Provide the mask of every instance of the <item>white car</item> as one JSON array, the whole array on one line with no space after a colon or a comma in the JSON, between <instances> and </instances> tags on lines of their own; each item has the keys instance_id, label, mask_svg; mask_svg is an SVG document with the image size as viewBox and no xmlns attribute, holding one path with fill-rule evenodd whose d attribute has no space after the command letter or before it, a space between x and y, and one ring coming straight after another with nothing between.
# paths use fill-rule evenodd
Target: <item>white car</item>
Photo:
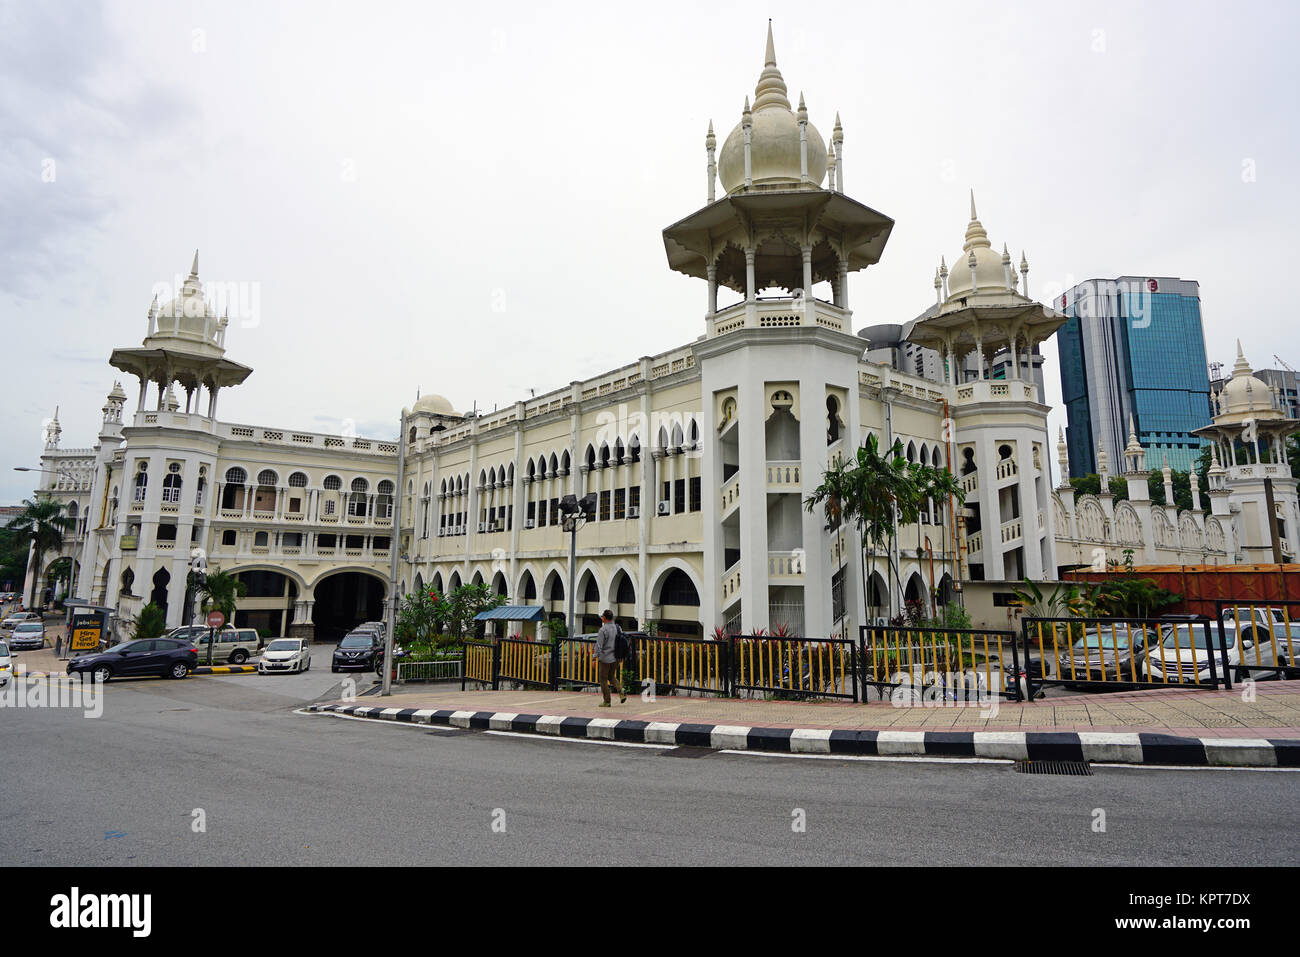
<instances>
[{"instance_id":1,"label":"white car","mask_svg":"<svg viewBox=\"0 0 1300 957\"><path fill-rule=\"evenodd\" d=\"M42 620L40 615L34 612L18 612L3 619L0 623L0 630L9 631L13 629L16 625L23 622L36 621Z\"/></svg>"},{"instance_id":2,"label":"white car","mask_svg":"<svg viewBox=\"0 0 1300 957\"><path fill-rule=\"evenodd\" d=\"M4 641L0 641L0 687L5 687L15 678L15 664L8 647Z\"/></svg>"},{"instance_id":3,"label":"white car","mask_svg":"<svg viewBox=\"0 0 1300 957\"><path fill-rule=\"evenodd\" d=\"M257 666L259 674L278 673L300 673L309 670L311 663L311 657L305 640L293 638L276 638L267 645Z\"/></svg>"},{"instance_id":4,"label":"white car","mask_svg":"<svg viewBox=\"0 0 1300 957\"><path fill-rule=\"evenodd\" d=\"M1147 681L1177 683L1207 683L1211 680L1210 655L1214 655L1215 675L1222 681L1223 660L1217 628L1211 622L1208 629L1202 625L1179 624L1162 626L1160 643L1142 653L1140 667ZM1226 645L1228 666L1232 670L1234 682L1248 677L1261 678L1281 677L1278 671L1268 666L1287 665L1285 642L1278 641L1278 655L1274 651L1274 643L1268 635L1260 633L1258 648L1255 643L1256 632L1245 628L1240 636L1230 621L1225 623L1223 640Z\"/></svg>"}]
</instances>

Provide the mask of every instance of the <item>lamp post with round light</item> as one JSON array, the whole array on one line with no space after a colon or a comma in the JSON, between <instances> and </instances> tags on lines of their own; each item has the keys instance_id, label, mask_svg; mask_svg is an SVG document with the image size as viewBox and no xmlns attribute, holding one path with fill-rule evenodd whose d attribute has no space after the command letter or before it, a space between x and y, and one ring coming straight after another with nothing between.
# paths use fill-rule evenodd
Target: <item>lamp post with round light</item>
<instances>
[{"instance_id":1,"label":"lamp post with round light","mask_svg":"<svg viewBox=\"0 0 1300 957\"><path fill-rule=\"evenodd\" d=\"M562 522L562 530L570 534L567 596L568 597L567 632L569 637L576 637L575 626L575 612L576 536L578 529L594 518L597 496L594 492L585 494L581 499L571 494L563 497L559 504Z\"/></svg>"}]
</instances>

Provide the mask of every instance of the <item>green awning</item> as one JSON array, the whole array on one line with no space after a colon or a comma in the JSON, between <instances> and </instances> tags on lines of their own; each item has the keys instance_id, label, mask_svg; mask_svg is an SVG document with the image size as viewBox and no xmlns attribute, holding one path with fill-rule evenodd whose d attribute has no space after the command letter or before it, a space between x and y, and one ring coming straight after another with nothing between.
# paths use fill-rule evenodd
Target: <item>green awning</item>
<instances>
[{"instance_id":1,"label":"green awning","mask_svg":"<svg viewBox=\"0 0 1300 957\"><path fill-rule=\"evenodd\" d=\"M540 606L510 605L503 605L496 608L476 614L475 620L537 621L544 619L544 608Z\"/></svg>"}]
</instances>

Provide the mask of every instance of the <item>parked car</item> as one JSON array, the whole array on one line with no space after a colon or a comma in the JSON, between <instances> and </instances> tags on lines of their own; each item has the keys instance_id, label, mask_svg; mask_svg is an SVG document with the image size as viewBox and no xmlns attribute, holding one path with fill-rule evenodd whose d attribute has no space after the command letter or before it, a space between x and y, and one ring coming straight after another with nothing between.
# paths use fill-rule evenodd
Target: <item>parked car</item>
<instances>
[{"instance_id":1,"label":"parked car","mask_svg":"<svg viewBox=\"0 0 1300 957\"><path fill-rule=\"evenodd\" d=\"M375 667L376 656L382 649L383 643L373 631L353 631L344 636L333 653L332 662L332 672L348 670L368 670Z\"/></svg>"},{"instance_id":2,"label":"parked car","mask_svg":"<svg viewBox=\"0 0 1300 957\"><path fill-rule=\"evenodd\" d=\"M271 641L265 648L257 667L260 674L275 673L300 673L309 670L311 663L311 657L305 640L293 638L278 638Z\"/></svg>"},{"instance_id":3,"label":"parked car","mask_svg":"<svg viewBox=\"0 0 1300 957\"><path fill-rule=\"evenodd\" d=\"M1234 606L1223 609L1222 616L1225 632L1239 628L1244 640L1259 644L1262 658L1264 649L1276 644L1280 664L1293 664L1300 656L1300 610L1287 615L1281 607L1251 606ZM1246 659L1247 663L1255 659L1252 651Z\"/></svg>"},{"instance_id":4,"label":"parked car","mask_svg":"<svg viewBox=\"0 0 1300 957\"><path fill-rule=\"evenodd\" d=\"M1153 648L1143 663L1149 681L1176 683L1208 682L1211 678L1210 657L1214 656L1215 674L1222 679L1222 648L1226 646L1228 665L1234 674L1234 679L1280 677L1279 671L1268 667L1287 664L1283 643L1278 641L1276 659L1273 640L1261 631L1244 628L1240 634L1226 622L1221 646L1217 628L1211 623L1207 637L1206 628L1183 624L1172 624L1162 627L1160 645Z\"/></svg>"},{"instance_id":5,"label":"parked car","mask_svg":"<svg viewBox=\"0 0 1300 957\"><path fill-rule=\"evenodd\" d=\"M17 623L14 627L9 637L10 646L14 650L31 650L45 648L46 640L44 623L40 620L30 620Z\"/></svg>"},{"instance_id":6,"label":"parked car","mask_svg":"<svg viewBox=\"0 0 1300 957\"><path fill-rule=\"evenodd\" d=\"M264 641L255 629L226 627L216 632L216 643L211 657L214 662L227 662L237 665L242 664L262 649ZM210 629L200 625L181 626L167 633L166 637L193 643L198 649L201 661L206 663L208 659L208 646Z\"/></svg>"},{"instance_id":7,"label":"parked car","mask_svg":"<svg viewBox=\"0 0 1300 957\"><path fill-rule=\"evenodd\" d=\"M14 662L6 642L0 640L0 687L6 687L15 677Z\"/></svg>"},{"instance_id":8,"label":"parked car","mask_svg":"<svg viewBox=\"0 0 1300 957\"><path fill-rule=\"evenodd\" d=\"M1143 635L1141 631L1131 632L1123 628L1104 628L1086 630L1084 636L1055 653L1045 651L1043 660L1048 671L1069 687L1100 682L1109 685L1142 680L1140 667L1133 662L1135 650L1140 662Z\"/></svg>"},{"instance_id":9,"label":"parked car","mask_svg":"<svg viewBox=\"0 0 1300 957\"><path fill-rule=\"evenodd\" d=\"M18 624L22 622L39 621L43 620L41 615L36 612L17 612L4 618L0 623L0 630L6 631L10 631Z\"/></svg>"},{"instance_id":10,"label":"parked car","mask_svg":"<svg viewBox=\"0 0 1300 957\"><path fill-rule=\"evenodd\" d=\"M131 640L111 647L102 652L74 657L69 662L66 669L68 674L80 673L92 676L96 681L103 682L115 677L156 676L180 679L186 677L198 664L198 649L190 641L165 638Z\"/></svg>"}]
</instances>

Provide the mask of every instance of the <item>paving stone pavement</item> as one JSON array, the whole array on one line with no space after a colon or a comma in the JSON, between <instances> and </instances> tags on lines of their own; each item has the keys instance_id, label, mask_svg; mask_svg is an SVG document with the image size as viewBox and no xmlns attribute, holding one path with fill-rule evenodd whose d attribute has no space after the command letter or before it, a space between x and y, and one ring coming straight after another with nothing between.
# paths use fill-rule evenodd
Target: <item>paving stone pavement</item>
<instances>
[{"instance_id":1,"label":"paving stone pavement","mask_svg":"<svg viewBox=\"0 0 1300 957\"><path fill-rule=\"evenodd\" d=\"M458 690L455 686L398 687L390 697L367 697L363 703L377 707L530 713L670 722L814 729L885 730L958 728L964 731L993 730L1050 731L1152 731L1193 736L1212 728L1215 738L1300 738L1300 681L1256 682L1253 701L1239 688L1230 691L1154 690L1075 696L1060 704L1050 699L1024 703L1002 702L984 709L973 703L967 706L897 706L887 703L798 702L699 697L659 696L651 702L632 695L626 704L599 709L599 694L592 692Z\"/></svg>"}]
</instances>

